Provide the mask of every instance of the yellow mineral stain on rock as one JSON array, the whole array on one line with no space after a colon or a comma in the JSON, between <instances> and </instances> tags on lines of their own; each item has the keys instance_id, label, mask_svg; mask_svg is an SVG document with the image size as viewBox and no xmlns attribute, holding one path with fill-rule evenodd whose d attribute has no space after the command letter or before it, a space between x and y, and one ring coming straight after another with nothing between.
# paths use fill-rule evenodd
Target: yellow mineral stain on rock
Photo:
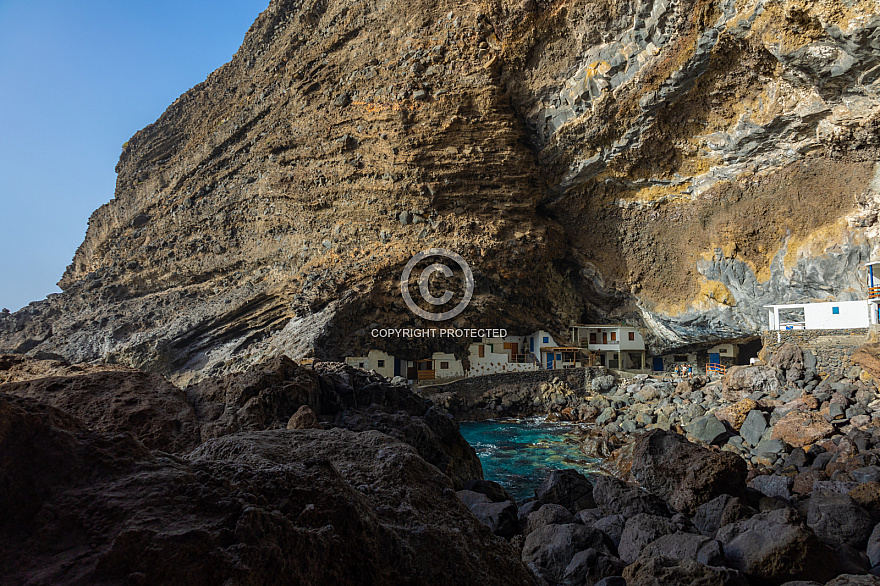
<instances>
[{"instance_id":1,"label":"yellow mineral stain on rock","mask_svg":"<svg viewBox=\"0 0 880 586\"><path fill-rule=\"evenodd\" d=\"M632 192L632 199L642 202L651 202L670 197L687 195L686 190L691 183L682 183L677 185L654 185Z\"/></svg>"},{"instance_id":2,"label":"yellow mineral stain on rock","mask_svg":"<svg viewBox=\"0 0 880 586\"><path fill-rule=\"evenodd\" d=\"M787 250L784 259L785 274L789 274L796 264L799 256L817 257L831 247L841 243L843 235L847 233L847 224L845 218L841 218L836 221L825 225L803 236L793 236L787 240Z\"/></svg>"},{"instance_id":3,"label":"yellow mineral stain on rock","mask_svg":"<svg viewBox=\"0 0 880 586\"><path fill-rule=\"evenodd\" d=\"M701 284L700 288L699 297L697 303L701 303L712 302L728 306L736 306L736 301L733 295L726 285L718 281L704 279Z\"/></svg>"}]
</instances>

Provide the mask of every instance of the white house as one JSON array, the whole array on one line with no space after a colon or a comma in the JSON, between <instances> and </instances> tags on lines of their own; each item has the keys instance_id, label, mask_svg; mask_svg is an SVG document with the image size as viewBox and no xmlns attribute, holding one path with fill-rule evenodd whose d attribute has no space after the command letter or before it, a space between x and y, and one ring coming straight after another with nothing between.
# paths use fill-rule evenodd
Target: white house
<instances>
[{"instance_id":1,"label":"white house","mask_svg":"<svg viewBox=\"0 0 880 586\"><path fill-rule=\"evenodd\" d=\"M875 269L880 265L880 261L873 261L864 265L867 291L867 299L854 301L834 301L809 303L769 305L764 307L769 310L768 329L772 331L795 330L862 329L877 324L880 319L880 283L875 278Z\"/></svg>"},{"instance_id":2,"label":"white house","mask_svg":"<svg viewBox=\"0 0 880 586\"><path fill-rule=\"evenodd\" d=\"M431 358L417 361L416 376L417 380L446 379L464 376L465 372L461 361L456 358L454 354L440 352L436 352L432 354Z\"/></svg>"},{"instance_id":3,"label":"white house","mask_svg":"<svg viewBox=\"0 0 880 586\"><path fill-rule=\"evenodd\" d=\"M548 369L570 368L581 367L580 357L581 349L577 347L565 346L545 346L540 348L540 363L542 367Z\"/></svg>"},{"instance_id":4,"label":"white house","mask_svg":"<svg viewBox=\"0 0 880 586\"><path fill-rule=\"evenodd\" d=\"M587 350L598 355L599 364L611 368L629 370L644 370L646 366L646 351L644 339L640 332L637 328L620 324L616 325L571 325L571 338L573 345Z\"/></svg>"},{"instance_id":5,"label":"white house","mask_svg":"<svg viewBox=\"0 0 880 586\"><path fill-rule=\"evenodd\" d=\"M468 359L470 367L467 376L476 376L508 372L517 372L530 371L539 369L536 356L528 348L528 336L508 336L504 338L484 338L481 342L470 345Z\"/></svg>"},{"instance_id":6,"label":"white house","mask_svg":"<svg viewBox=\"0 0 880 586\"><path fill-rule=\"evenodd\" d=\"M351 366L362 368L369 370L374 370L379 374L386 377L391 378L395 376L399 376L410 379L415 377L415 362L403 360L397 358L380 350L370 349L367 356L345 357L345 363Z\"/></svg>"},{"instance_id":7,"label":"white house","mask_svg":"<svg viewBox=\"0 0 880 586\"><path fill-rule=\"evenodd\" d=\"M860 300L856 301L769 305L764 307L769 310L769 330L799 330L848 329L867 328L872 324L877 324L877 312L874 300Z\"/></svg>"}]
</instances>

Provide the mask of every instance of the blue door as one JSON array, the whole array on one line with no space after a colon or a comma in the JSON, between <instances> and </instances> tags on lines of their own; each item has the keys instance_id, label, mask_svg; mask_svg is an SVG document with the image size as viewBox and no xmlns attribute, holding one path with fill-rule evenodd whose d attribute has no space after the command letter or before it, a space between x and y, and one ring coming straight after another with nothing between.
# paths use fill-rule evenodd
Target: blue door
<instances>
[{"instance_id":1,"label":"blue door","mask_svg":"<svg viewBox=\"0 0 880 586\"><path fill-rule=\"evenodd\" d=\"M394 375L397 376L403 376L401 364L401 360L396 358L394 360Z\"/></svg>"},{"instance_id":2,"label":"blue door","mask_svg":"<svg viewBox=\"0 0 880 586\"><path fill-rule=\"evenodd\" d=\"M720 354L718 353L710 353L709 356L709 362L713 364L720 364Z\"/></svg>"},{"instance_id":3,"label":"blue door","mask_svg":"<svg viewBox=\"0 0 880 586\"><path fill-rule=\"evenodd\" d=\"M553 354L548 352L547 357L547 369L552 369L553 367Z\"/></svg>"},{"instance_id":4,"label":"blue door","mask_svg":"<svg viewBox=\"0 0 880 586\"><path fill-rule=\"evenodd\" d=\"M663 361L662 357L653 357L653 370L656 371L664 371L664 368Z\"/></svg>"},{"instance_id":5,"label":"blue door","mask_svg":"<svg viewBox=\"0 0 880 586\"><path fill-rule=\"evenodd\" d=\"M534 337L530 337L532 338L529 338L530 348L530 352L534 353Z\"/></svg>"}]
</instances>

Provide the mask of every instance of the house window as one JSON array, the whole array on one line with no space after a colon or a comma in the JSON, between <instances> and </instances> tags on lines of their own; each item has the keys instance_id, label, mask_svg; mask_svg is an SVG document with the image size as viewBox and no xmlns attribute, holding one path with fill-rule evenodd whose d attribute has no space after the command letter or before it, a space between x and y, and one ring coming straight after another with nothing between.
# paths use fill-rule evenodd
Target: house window
<instances>
[{"instance_id":1,"label":"house window","mask_svg":"<svg viewBox=\"0 0 880 586\"><path fill-rule=\"evenodd\" d=\"M358 363L359 367L360 368L364 368L365 366L364 362L360 362Z\"/></svg>"},{"instance_id":2,"label":"house window","mask_svg":"<svg viewBox=\"0 0 880 586\"><path fill-rule=\"evenodd\" d=\"M612 342L616 341L616 332L611 332L610 336L612 337L610 338Z\"/></svg>"},{"instance_id":3,"label":"house window","mask_svg":"<svg viewBox=\"0 0 880 586\"><path fill-rule=\"evenodd\" d=\"M592 344L596 344L597 342L597 335L594 331L589 334L589 343Z\"/></svg>"},{"instance_id":4,"label":"house window","mask_svg":"<svg viewBox=\"0 0 880 586\"><path fill-rule=\"evenodd\" d=\"M634 341L635 339L635 334L634 332L630 332L629 331L628 336L629 341Z\"/></svg>"},{"instance_id":5,"label":"house window","mask_svg":"<svg viewBox=\"0 0 880 586\"><path fill-rule=\"evenodd\" d=\"M556 359L557 361L561 361L562 359L562 355L561 353L557 353L556 355Z\"/></svg>"},{"instance_id":6,"label":"house window","mask_svg":"<svg viewBox=\"0 0 880 586\"><path fill-rule=\"evenodd\" d=\"M548 336L544 336L543 339L543 343L549 343L549 338Z\"/></svg>"},{"instance_id":7,"label":"house window","mask_svg":"<svg viewBox=\"0 0 880 586\"><path fill-rule=\"evenodd\" d=\"M478 348L478 356L482 358L483 357L485 356L485 349L484 345L479 345Z\"/></svg>"},{"instance_id":8,"label":"house window","mask_svg":"<svg viewBox=\"0 0 880 586\"><path fill-rule=\"evenodd\" d=\"M385 360L378 360L377 363L377 367L379 368L383 368L385 365Z\"/></svg>"},{"instance_id":9,"label":"house window","mask_svg":"<svg viewBox=\"0 0 880 586\"><path fill-rule=\"evenodd\" d=\"M441 361L440 365L440 369L443 370L448 369L449 367L449 363L445 361Z\"/></svg>"},{"instance_id":10,"label":"house window","mask_svg":"<svg viewBox=\"0 0 880 586\"><path fill-rule=\"evenodd\" d=\"M839 308L840 307L834 306L836 307L832 307L832 314L834 314L836 315L840 313Z\"/></svg>"}]
</instances>

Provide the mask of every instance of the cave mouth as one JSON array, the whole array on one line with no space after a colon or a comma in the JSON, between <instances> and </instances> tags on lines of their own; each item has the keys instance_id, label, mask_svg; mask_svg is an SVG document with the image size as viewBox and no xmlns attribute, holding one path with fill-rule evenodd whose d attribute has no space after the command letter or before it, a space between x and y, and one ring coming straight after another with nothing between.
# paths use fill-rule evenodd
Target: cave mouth
<instances>
[{"instance_id":1,"label":"cave mouth","mask_svg":"<svg viewBox=\"0 0 880 586\"><path fill-rule=\"evenodd\" d=\"M760 337L755 337L749 339L744 342L740 342L739 351L736 361L736 365L749 365L751 357L757 359L758 355L762 348L763 344Z\"/></svg>"}]
</instances>

